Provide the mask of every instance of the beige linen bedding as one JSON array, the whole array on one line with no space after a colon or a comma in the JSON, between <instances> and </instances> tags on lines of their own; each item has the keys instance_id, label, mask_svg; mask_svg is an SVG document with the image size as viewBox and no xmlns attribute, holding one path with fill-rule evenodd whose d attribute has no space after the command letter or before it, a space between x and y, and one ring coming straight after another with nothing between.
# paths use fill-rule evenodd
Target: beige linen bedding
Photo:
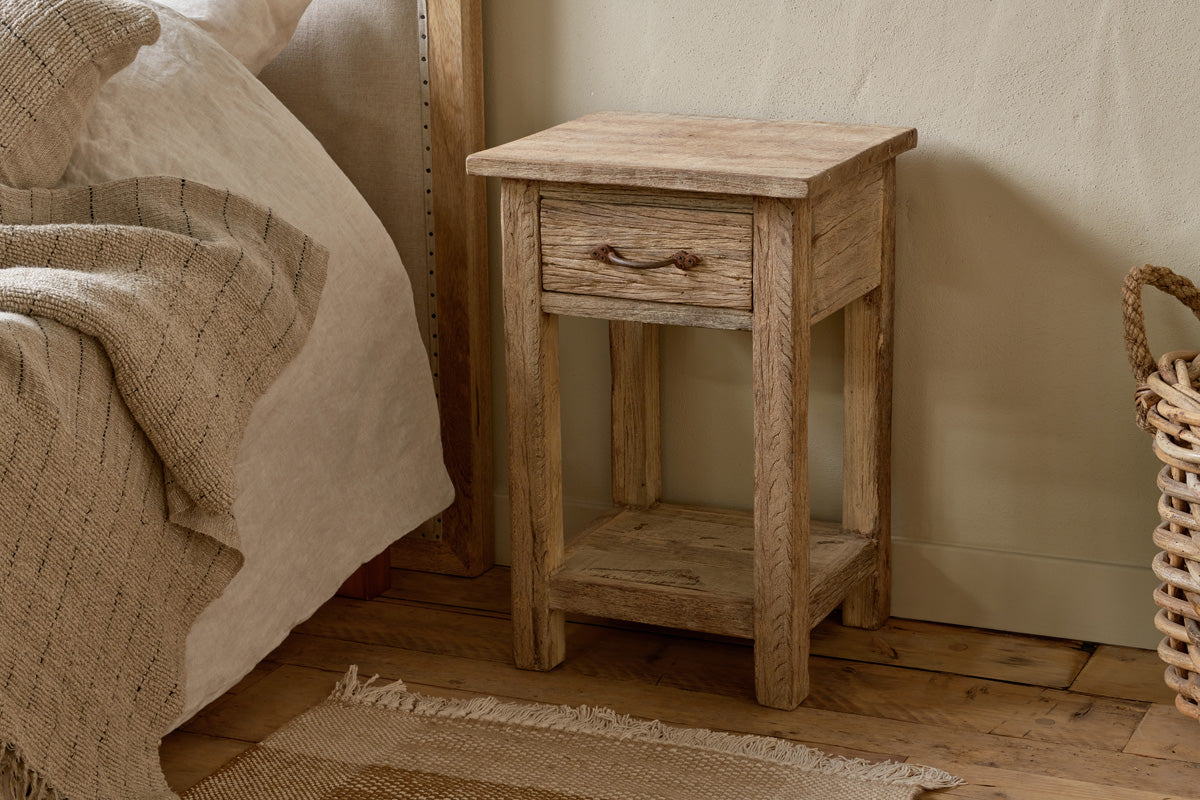
<instances>
[{"instance_id":1,"label":"beige linen bedding","mask_svg":"<svg viewBox=\"0 0 1200 800\"><path fill-rule=\"evenodd\" d=\"M227 690L335 592L347 574L450 503L453 492L443 461L437 406L428 357L418 329L412 286L387 231L356 189L308 130L259 82L207 34L170 9L159 8L162 36L102 88L64 178L65 184L80 185L145 174L178 175L230 190L268 206L330 249L328 280L308 344L254 407L237 467L239 493L235 507L246 563L224 593L199 616L189 637L185 717ZM339 102L361 104L355 93L371 76L351 72ZM368 146L382 152L398 146L394 136L382 134ZM402 46L385 36L368 44L375 50ZM423 222L418 214L406 220L423 237ZM383 176L392 169L391 163L374 168ZM417 106L402 113L420 116Z\"/></svg>"},{"instance_id":2,"label":"beige linen bedding","mask_svg":"<svg viewBox=\"0 0 1200 800\"><path fill-rule=\"evenodd\" d=\"M172 797L158 766L157 743L183 706L183 647L192 620L227 584L243 561L232 513L237 452L252 404L300 347L315 315L325 275L326 252L270 210L221 191L176 178L143 178L69 190L0 190L0 536L0 798L126 800Z\"/></svg>"}]
</instances>

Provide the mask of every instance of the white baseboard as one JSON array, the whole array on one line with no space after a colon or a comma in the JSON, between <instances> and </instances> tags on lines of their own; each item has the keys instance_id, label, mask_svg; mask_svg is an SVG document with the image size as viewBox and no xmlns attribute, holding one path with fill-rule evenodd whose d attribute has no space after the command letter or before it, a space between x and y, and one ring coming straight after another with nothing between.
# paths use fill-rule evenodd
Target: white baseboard
<instances>
[{"instance_id":1,"label":"white baseboard","mask_svg":"<svg viewBox=\"0 0 1200 800\"><path fill-rule=\"evenodd\" d=\"M1148 564L1143 567L1107 564L920 542L895 538L893 544L893 612L895 616L1125 646L1154 648L1162 637L1152 625L1156 609L1151 595L1158 582Z\"/></svg>"},{"instance_id":2,"label":"white baseboard","mask_svg":"<svg viewBox=\"0 0 1200 800\"><path fill-rule=\"evenodd\" d=\"M1107 564L916 541L898 537L893 540L893 616L905 618L1143 648L1155 648L1161 636L1152 625L1155 609L1151 594L1157 583L1149 567ZM496 494L496 559L499 564L510 564L508 495ZM595 504L567 501L564 505L564 523L569 535L609 507Z\"/></svg>"}]
</instances>

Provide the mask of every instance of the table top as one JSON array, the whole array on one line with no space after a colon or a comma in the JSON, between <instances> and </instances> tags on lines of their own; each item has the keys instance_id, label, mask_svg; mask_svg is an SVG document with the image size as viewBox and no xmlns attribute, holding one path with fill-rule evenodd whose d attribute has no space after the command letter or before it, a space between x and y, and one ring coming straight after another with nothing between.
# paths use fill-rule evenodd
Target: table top
<instances>
[{"instance_id":1,"label":"table top","mask_svg":"<svg viewBox=\"0 0 1200 800\"><path fill-rule=\"evenodd\" d=\"M784 120L761 120L640 113L606 112L593 114L469 156L466 165L470 174L528 180L618 185L674 190L795 198L817 195L865 170L916 146L917 132L913 128Z\"/></svg>"}]
</instances>

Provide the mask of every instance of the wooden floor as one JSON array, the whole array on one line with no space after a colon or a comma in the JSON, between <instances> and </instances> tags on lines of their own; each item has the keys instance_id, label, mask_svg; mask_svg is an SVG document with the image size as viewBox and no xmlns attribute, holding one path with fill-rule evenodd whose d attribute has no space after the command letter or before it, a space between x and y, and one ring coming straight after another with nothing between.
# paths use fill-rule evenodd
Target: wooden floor
<instances>
[{"instance_id":1,"label":"wooden floor","mask_svg":"<svg viewBox=\"0 0 1200 800\"><path fill-rule=\"evenodd\" d=\"M927 797L1023 800L1167 800L1200 798L1200 726L1174 711L1153 652L899 620L876 632L850 630L828 621L815 631L811 697L794 713L765 709L754 703L752 652L747 645L581 619L569 625L567 663L549 673L523 672L510 666L507 570L497 568L475 580L393 571L393 590L371 602L335 598L299 628L248 677L164 741L162 751L167 780L180 791L325 697L350 663L364 673L404 679L413 691L448 696L490 694L505 698L575 705L594 704L678 724L783 737L839 754L916 762L943 768L968 780L969 785Z\"/></svg>"}]
</instances>

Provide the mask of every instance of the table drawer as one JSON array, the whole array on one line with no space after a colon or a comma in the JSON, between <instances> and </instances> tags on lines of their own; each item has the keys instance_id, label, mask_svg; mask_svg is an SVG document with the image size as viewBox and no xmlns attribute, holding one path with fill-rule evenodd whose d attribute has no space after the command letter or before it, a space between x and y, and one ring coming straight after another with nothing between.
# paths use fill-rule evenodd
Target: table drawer
<instances>
[{"instance_id":1,"label":"table drawer","mask_svg":"<svg viewBox=\"0 0 1200 800\"><path fill-rule=\"evenodd\" d=\"M543 289L547 291L747 310L751 308L752 208L747 198L596 188L569 190L555 188L543 193L540 206L540 229ZM682 250L699 258L695 265L639 268L600 261L592 256L594 248L607 245L619 259L637 262L659 262Z\"/></svg>"}]
</instances>

